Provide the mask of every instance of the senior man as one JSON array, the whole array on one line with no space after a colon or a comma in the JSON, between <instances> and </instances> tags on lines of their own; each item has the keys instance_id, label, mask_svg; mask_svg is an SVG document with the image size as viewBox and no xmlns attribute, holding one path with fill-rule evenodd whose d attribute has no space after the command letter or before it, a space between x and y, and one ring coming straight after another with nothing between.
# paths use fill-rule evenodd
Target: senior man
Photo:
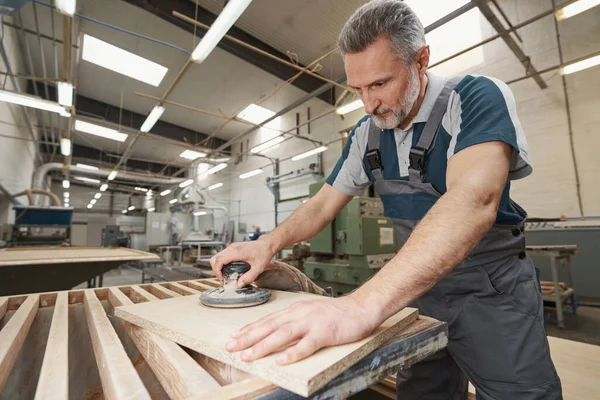
<instances>
[{"instance_id":1,"label":"senior man","mask_svg":"<svg viewBox=\"0 0 600 400\"><path fill-rule=\"evenodd\" d=\"M317 235L356 194L373 184L384 205L385 215L392 219L402 249L374 277L352 293L334 300L301 302L240 329L226 348L230 351L241 351L242 360L255 360L297 341L277 358L279 364L289 364L309 356L320 348L360 340L397 311L415 302L421 313L448 322L449 342L446 349L398 374L397 391L400 399L466 399L468 380L476 387L479 399L561 399L561 385L551 359L542 316L542 301L533 264L526 254L523 228L526 212L510 199L510 181L526 177L531 171L526 140L517 117L514 97L506 84L493 78L469 75L446 80L427 71L430 55L421 21L401 0L373 0L357 10L342 29L338 43L345 62L348 83L361 97L367 114L353 130L339 160L321 191L298 209L277 228L254 242L233 244L213 258L212 264L219 277L223 264L240 259L248 262L252 269L240 279L240 286L254 281L281 248Z\"/></svg>"}]
</instances>

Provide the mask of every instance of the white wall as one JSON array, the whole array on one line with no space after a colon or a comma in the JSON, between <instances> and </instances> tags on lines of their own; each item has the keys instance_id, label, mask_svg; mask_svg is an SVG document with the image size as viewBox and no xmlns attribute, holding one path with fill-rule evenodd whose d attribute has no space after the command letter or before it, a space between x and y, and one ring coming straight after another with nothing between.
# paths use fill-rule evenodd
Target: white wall
<instances>
[{"instance_id":1,"label":"white wall","mask_svg":"<svg viewBox=\"0 0 600 400\"><path fill-rule=\"evenodd\" d=\"M36 159L35 146L26 124L24 114L20 107L4 102L0 102L0 182L10 193L14 194L30 187ZM10 66L14 73L24 73L22 58L16 38L16 31L6 27L3 31L4 38L2 42L8 57ZM0 223L12 223L14 219L14 214L8 201L0 193ZM25 82L21 80L16 81L19 87L15 87L10 79L6 79L5 90L25 92ZM34 113L27 110L32 126L36 124ZM7 67L0 58L0 67L1 71L7 71ZM18 200L23 204L27 204L27 198L22 196ZM1 81L4 82L4 75Z\"/></svg>"}]
</instances>

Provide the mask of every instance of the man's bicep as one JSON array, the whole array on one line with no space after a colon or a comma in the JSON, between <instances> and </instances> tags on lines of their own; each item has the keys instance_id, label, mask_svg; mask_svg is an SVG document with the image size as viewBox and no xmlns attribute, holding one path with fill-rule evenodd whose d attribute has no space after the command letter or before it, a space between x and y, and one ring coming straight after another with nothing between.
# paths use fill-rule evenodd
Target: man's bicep
<instances>
[{"instance_id":1,"label":"man's bicep","mask_svg":"<svg viewBox=\"0 0 600 400\"><path fill-rule=\"evenodd\" d=\"M471 146L456 154L449 160L446 179L448 191L462 189L476 194L483 199L497 198L499 200L507 180L512 157L514 150L511 146L503 142L487 142Z\"/></svg>"}]
</instances>

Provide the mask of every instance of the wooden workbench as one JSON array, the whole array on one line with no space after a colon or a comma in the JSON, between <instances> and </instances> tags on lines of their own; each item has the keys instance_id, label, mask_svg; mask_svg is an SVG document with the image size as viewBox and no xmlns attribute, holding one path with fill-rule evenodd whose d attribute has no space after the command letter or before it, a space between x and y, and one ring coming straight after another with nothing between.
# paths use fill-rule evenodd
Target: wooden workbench
<instances>
[{"instance_id":1,"label":"wooden workbench","mask_svg":"<svg viewBox=\"0 0 600 400\"><path fill-rule=\"evenodd\" d=\"M219 284L214 279L194 280L0 297L0 398L15 399L49 398L58 399L128 399L132 398L175 399L194 398L217 399L295 399L300 397L271 384L178 345L113 317L113 308L122 305L165 299L180 296L194 296ZM400 335L347 370L311 397L315 399L343 398L363 390L402 368L406 367L447 346L447 324L423 316L404 330Z\"/></svg>"},{"instance_id":2,"label":"wooden workbench","mask_svg":"<svg viewBox=\"0 0 600 400\"><path fill-rule=\"evenodd\" d=\"M20 293L42 292L68 289L97 276L101 278L103 273L131 261L148 262L161 261L157 255L129 248L72 247L23 247L21 248L9 248L0 250L0 296L5 296Z\"/></svg>"}]
</instances>

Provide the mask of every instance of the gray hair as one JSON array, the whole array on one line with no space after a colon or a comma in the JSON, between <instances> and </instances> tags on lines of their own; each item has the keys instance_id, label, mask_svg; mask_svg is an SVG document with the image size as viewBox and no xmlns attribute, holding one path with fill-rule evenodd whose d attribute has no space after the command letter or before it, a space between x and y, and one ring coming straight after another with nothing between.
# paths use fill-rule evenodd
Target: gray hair
<instances>
[{"instance_id":1,"label":"gray hair","mask_svg":"<svg viewBox=\"0 0 600 400\"><path fill-rule=\"evenodd\" d=\"M420 20L408 5L401 0L372 0L364 5L355 12L345 24L338 39L338 46L342 55L360 52L364 50L382 36L387 37L401 60L408 65L413 61L420 48L426 44L424 28Z\"/></svg>"}]
</instances>

